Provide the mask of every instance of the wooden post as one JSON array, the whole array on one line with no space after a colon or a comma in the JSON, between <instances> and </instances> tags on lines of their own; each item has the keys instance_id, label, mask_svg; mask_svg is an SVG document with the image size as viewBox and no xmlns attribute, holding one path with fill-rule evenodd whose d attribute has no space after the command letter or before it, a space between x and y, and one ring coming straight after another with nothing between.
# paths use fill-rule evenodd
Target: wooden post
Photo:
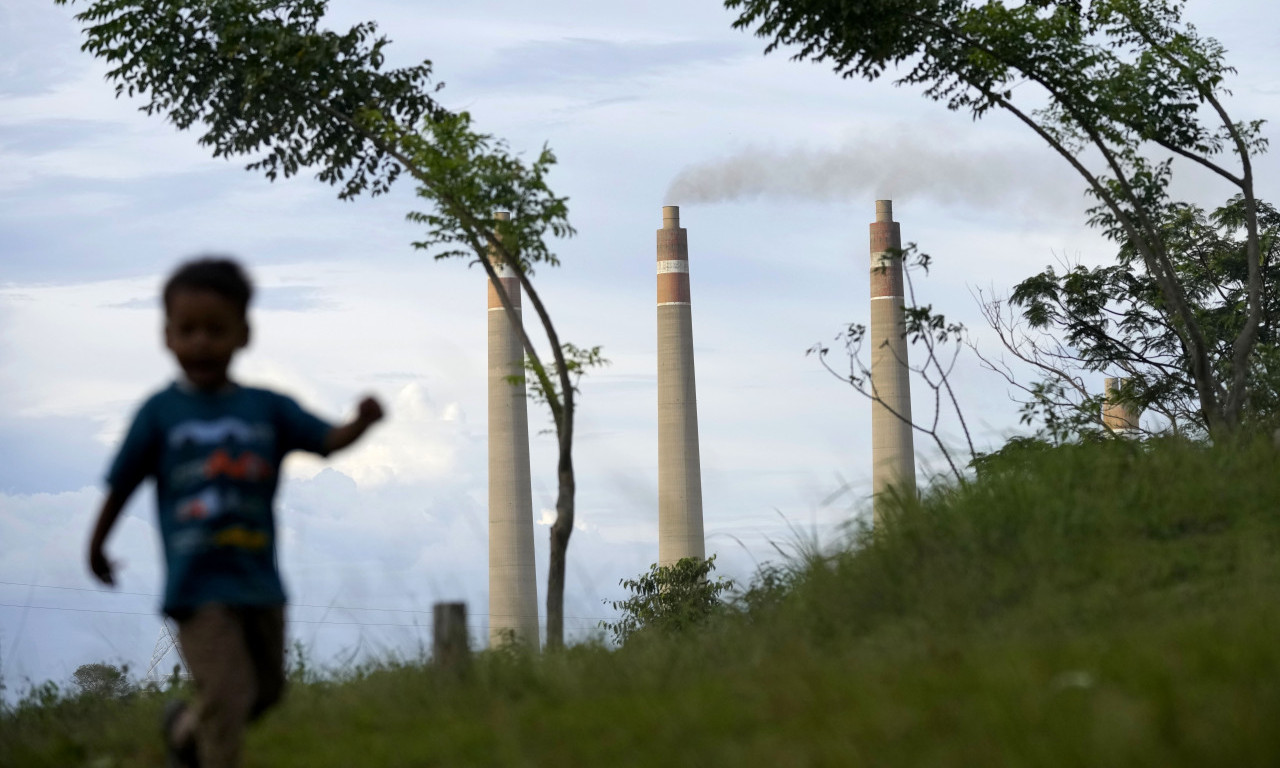
<instances>
[{"instance_id":1,"label":"wooden post","mask_svg":"<svg viewBox=\"0 0 1280 768\"><path fill-rule=\"evenodd\" d=\"M466 604L458 601L453 603L436 603L433 607L433 661L436 666L445 669L452 669L460 671L466 667L469 661L469 642L466 621Z\"/></svg>"}]
</instances>

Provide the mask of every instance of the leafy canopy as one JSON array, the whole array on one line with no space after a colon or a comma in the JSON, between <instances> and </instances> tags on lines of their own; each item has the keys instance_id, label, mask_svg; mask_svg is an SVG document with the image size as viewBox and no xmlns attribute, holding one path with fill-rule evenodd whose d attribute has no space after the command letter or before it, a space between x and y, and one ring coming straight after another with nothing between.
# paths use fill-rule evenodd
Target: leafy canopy
<instances>
[{"instance_id":1,"label":"leafy canopy","mask_svg":"<svg viewBox=\"0 0 1280 768\"><path fill-rule=\"evenodd\" d=\"M93 663L79 666L72 675L73 682L80 688L82 695L106 698L118 698L126 695L134 689L127 676L127 669L104 663Z\"/></svg>"},{"instance_id":2,"label":"leafy canopy","mask_svg":"<svg viewBox=\"0 0 1280 768\"><path fill-rule=\"evenodd\" d=\"M115 83L117 95L147 97L143 112L164 115L181 130L199 126L201 144L211 148L214 156L253 155L249 168L264 171L268 178L293 175L302 168L316 167L321 180L341 187L340 196L348 199L368 189L373 194L385 193L400 171L387 152L345 127L336 116L375 110L399 124L410 125L445 113L430 96L431 63L384 71L384 38L373 22L360 23L341 34L319 28L327 3L323 0L97 0L76 16L85 26L86 40L82 48L112 65L107 78ZM75 0L54 0L63 5Z\"/></svg>"},{"instance_id":3,"label":"leafy canopy","mask_svg":"<svg viewBox=\"0 0 1280 768\"><path fill-rule=\"evenodd\" d=\"M1018 284L1009 299L1032 329L1062 334L1066 357L1058 362L1091 371L1120 370L1126 380L1119 397L1126 403L1161 414L1174 432L1202 435L1208 428L1198 407L1185 350L1179 343L1159 289L1130 244L1121 246L1114 264L1099 267L1069 266L1061 272L1051 266ZM1221 379L1231 368L1234 341L1246 322L1248 271L1242 199L1237 197L1210 213L1194 205L1176 205L1165 211L1160 223L1165 245L1197 319L1210 343L1211 364ZM1252 388L1241 418L1250 423L1270 423L1280 416L1276 384L1280 383L1280 341L1275 330L1280 318L1280 299L1273 287L1280 278L1280 266L1275 257L1280 244L1280 212L1260 200L1258 210L1264 278L1263 322L1250 360L1251 376L1260 385ZM1074 432L1096 429L1097 402L1066 401L1056 372L1040 383L1046 396L1031 404L1046 411L1039 415L1049 424L1074 424ZM1081 418L1071 419L1070 410L1082 409Z\"/></svg>"}]
</instances>

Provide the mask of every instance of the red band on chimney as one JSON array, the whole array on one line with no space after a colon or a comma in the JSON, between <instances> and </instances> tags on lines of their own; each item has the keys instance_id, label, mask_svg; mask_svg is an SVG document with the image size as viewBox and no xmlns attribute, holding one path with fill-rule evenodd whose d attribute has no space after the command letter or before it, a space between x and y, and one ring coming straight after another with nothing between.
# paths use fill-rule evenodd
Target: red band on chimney
<instances>
[{"instance_id":1,"label":"red band on chimney","mask_svg":"<svg viewBox=\"0 0 1280 768\"><path fill-rule=\"evenodd\" d=\"M657 286L657 304L690 303L690 287L687 266L688 253L687 232L686 228L657 229L657 255L658 263Z\"/></svg>"},{"instance_id":2,"label":"red band on chimney","mask_svg":"<svg viewBox=\"0 0 1280 768\"><path fill-rule=\"evenodd\" d=\"M514 309L521 309L521 293L519 279L515 277L505 277L499 278L511 302ZM501 300L491 280L487 283L488 299L488 308L493 309L502 308Z\"/></svg>"},{"instance_id":3,"label":"red band on chimney","mask_svg":"<svg viewBox=\"0 0 1280 768\"><path fill-rule=\"evenodd\" d=\"M870 250L872 254L872 261L870 279L870 294L872 298L881 297L903 297L904 290L900 253L901 246L900 225L896 222L875 222L870 224ZM878 258L878 254L885 254L884 259Z\"/></svg>"},{"instance_id":4,"label":"red band on chimney","mask_svg":"<svg viewBox=\"0 0 1280 768\"><path fill-rule=\"evenodd\" d=\"M665 229L657 230L657 257L659 261L666 260L688 260L687 230L683 228L677 229Z\"/></svg>"},{"instance_id":5,"label":"red band on chimney","mask_svg":"<svg viewBox=\"0 0 1280 768\"><path fill-rule=\"evenodd\" d=\"M689 277L687 273L666 273L657 275L657 304L674 303L690 303L690 296Z\"/></svg>"}]
</instances>

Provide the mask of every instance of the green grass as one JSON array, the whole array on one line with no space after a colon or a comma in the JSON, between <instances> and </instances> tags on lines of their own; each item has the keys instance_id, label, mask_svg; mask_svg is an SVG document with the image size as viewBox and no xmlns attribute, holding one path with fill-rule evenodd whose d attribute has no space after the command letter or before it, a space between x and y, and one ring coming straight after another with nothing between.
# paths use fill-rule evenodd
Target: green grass
<instances>
[{"instance_id":1,"label":"green grass","mask_svg":"<svg viewBox=\"0 0 1280 768\"><path fill-rule=\"evenodd\" d=\"M908 766L1231 766L1280 764L1280 554L1280 456L1269 443L1226 449L1164 444L1145 449L1117 444L1058 450L1001 468L969 487L944 489L899 511L875 535L855 531L843 551L798 558L749 596L750 609L728 612L701 630L674 638L640 637L619 651L588 645L540 658L481 653L467 676L456 680L425 664L389 663L293 688L286 703L252 731L247 750L249 766ZM121 704L70 699L25 706L0 719L0 766L152 766L162 761L155 726L162 697L139 695Z\"/></svg>"}]
</instances>

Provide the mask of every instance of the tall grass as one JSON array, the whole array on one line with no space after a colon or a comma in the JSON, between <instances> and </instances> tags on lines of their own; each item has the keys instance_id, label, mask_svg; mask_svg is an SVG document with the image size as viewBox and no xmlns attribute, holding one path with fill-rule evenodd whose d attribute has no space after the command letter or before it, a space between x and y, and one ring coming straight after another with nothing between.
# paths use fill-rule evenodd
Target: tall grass
<instances>
[{"instance_id":1,"label":"tall grass","mask_svg":"<svg viewBox=\"0 0 1280 768\"><path fill-rule=\"evenodd\" d=\"M619 650L586 643L553 656L483 653L460 680L413 659L362 667L294 687L286 704L253 731L248 750L250 766L606 765L611 766L915 766L1228 766L1280 764L1280 542L1280 458L1268 443L1212 448L1176 443L1143 446L1112 444L1061 449L994 466L973 484L938 489L891 511L879 531L853 530L845 547L826 553L814 552L761 573L754 589L700 630L664 637L644 633ZM157 695L109 705L73 699L19 707L0 721L0 766L154 766L161 759L155 732Z\"/></svg>"}]
</instances>

